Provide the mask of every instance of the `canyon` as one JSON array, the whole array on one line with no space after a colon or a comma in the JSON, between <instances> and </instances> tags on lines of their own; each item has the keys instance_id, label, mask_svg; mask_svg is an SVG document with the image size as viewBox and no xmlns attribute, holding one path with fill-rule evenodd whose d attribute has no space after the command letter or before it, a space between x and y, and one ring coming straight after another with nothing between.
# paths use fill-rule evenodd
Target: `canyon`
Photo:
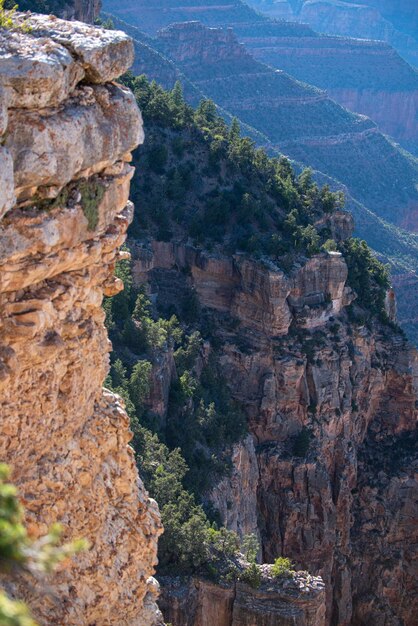
<instances>
[{"instance_id":1,"label":"canyon","mask_svg":"<svg viewBox=\"0 0 418 626\"><path fill-rule=\"evenodd\" d=\"M248 4L261 12L274 18L299 21L308 24L318 32L347 37L384 41L394 47L405 60L416 66L418 61L417 20L416 6L414 0L387 0L383 3L379 0L295 0L249 0Z\"/></svg>"},{"instance_id":2,"label":"canyon","mask_svg":"<svg viewBox=\"0 0 418 626\"><path fill-rule=\"evenodd\" d=\"M375 121L382 132L391 136L413 154L417 154L417 142L418 76L414 69L407 63L386 43L320 35L294 24L279 23L236 26L234 30L238 38L255 57L264 63L285 71L299 80L313 84L326 91L330 98L352 111L366 115Z\"/></svg>"},{"instance_id":3,"label":"canyon","mask_svg":"<svg viewBox=\"0 0 418 626\"><path fill-rule=\"evenodd\" d=\"M204 93L224 109L267 137L272 147L296 161L309 165L344 184L352 196L385 220L413 230L418 197L414 182L418 172L415 160L402 153L382 135L371 120L354 114L340 107L317 88L300 83L287 74L256 61L237 40L232 30L207 28L196 22L173 25L159 33L158 40L162 52L175 61L182 72ZM400 176L405 180L402 196L392 182ZM392 211L396 202L397 212Z\"/></svg>"},{"instance_id":4,"label":"canyon","mask_svg":"<svg viewBox=\"0 0 418 626\"><path fill-rule=\"evenodd\" d=\"M272 260L237 252L227 253L222 243L196 244L186 227L189 209L177 214L175 202L169 195L163 211L169 220L167 240L163 241L148 209L140 232L130 239L133 279L137 287L145 285L154 310L185 319L182 303L196 299L197 319L187 322L188 331L201 330L205 340L190 371L198 382L205 367L215 359L230 395L247 417L249 433L225 452L232 465L221 478L214 477L201 499L217 509L224 525L242 536L252 533L260 538L263 562L271 562L279 555L291 557L297 570L306 570L325 581L326 625L361 626L367 623L402 625L414 623L415 600L412 593L417 536L414 523L416 492L417 353L393 325L365 318L365 304L351 288L347 262L340 253L325 252L297 260L290 271ZM234 624L234 604L230 597L240 588L218 587L198 579L184 581L162 577L161 607L167 620L175 624L201 625L202 611L218 611L227 625ZM154 363L147 409L155 419L162 437L187 420L183 427L189 429L190 402L180 417L176 417L170 392L179 376L168 347L161 365L161 354ZM167 173L154 173L148 166L151 147L134 157L137 168L135 193L153 207L152 191L158 183L164 187ZM350 239L354 223L348 213L338 211L315 222L317 229L325 228L342 244ZM210 196L211 184L201 144L193 158L196 176ZM189 187L181 203L196 212L203 190ZM190 145L190 137L170 128L167 146ZM167 131L148 119L149 135L161 146ZM386 310L390 320L396 318L393 291L387 292ZM214 452L199 445L199 455L208 460ZM228 241L231 226L225 225L221 231ZM170 164L175 154L169 148L167 159ZM176 166L183 167L186 154ZM272 613L265 610L267 621Z\"/></svg>"},{"instance_id":5,"label":"canyon","mask_svg":"<svg viewBox=\"0 0 418 626\"><path fill-rule=\"evenodd\" d=\"M308 26L293 22L273 22L242 3L223 0L214 3L194 2L187 6L178 0L164 1L164 10L158 10L159 3L132 4L127 0L117 3L105 0L104 6L118 27L129 33L134 39L137 52L134 67L135 73L144 73L170 90L177 79L182 83L186 99L195 106L206 95L216 102L227 119L237 115L244 132L271 153L284 153L293 159L296 167L311 166L319 180L345 192L348 207L355 217L357 235L365 239L384 261L389 263L396 278L396 288L401 303L410 300L411 294L403 290L406 283L416 291L416 271L418 259L418 245L416 235L416 160L382 133L393 133L394 138L414 154L416 147L417 74L388 44L319 35ZM400 319L412 340L417 341L416 329L405 306L399 308ZM158 29L175 20L198 20L210 28L184 23L157 34ZM336 101L371 116L355 115L336 105ZM220 23L234 30L228 34L217 28ZM300 82L316 83L321 89Z\"/></svg>"},{"instance_id":6,"label":"canyon","mask_svg":"<svg viewBox=\"0 0 418 626\"><path fill-rule=\"evenodd\" d=\"M417 610L414 582L418 540L416 432L418 385L418 355L397 326L395 296L388 287L382 311L371 306L383 285L353 288L352 215L337 206L326 210L307 182L302 200L314 197L307 225L322 242L332 239L332 246L308 252L292 234L279 260L264 252L234 249L232 236L247 225L253 234L285 225L286 211L271 195L257 212L257 185L265 188L249 168L245 178L236 163L232 174L213 146L221 142L182 125L142 118L132 91L115 81L134 63L134 44L125 33L39 15L17 16L17 29L0 33L0 458L12 466L31 536L38 539L58 519L64 526L64 539L87 537L91 547L44 582L0 574L0 582L7 592L25 600L40 624L79 626L162 626L164 621L177 626L413 626ZM188 374L204 387L204 374L215 362L229 398L245 417L246 431L233 442L213 450L198 443L192 451L211 483L199 494L199 503L217 512L221 524L242 538L251 533L259 539L262 579L258 587L238 580L220 582L199 576L156 576L157 544L162 528L157 504L146 491L137 470L141 454L129 446L135 421L119 395L102 387L109 370L110 343L105 325L106 305L124 289L117 272L130 256L124 245L130 223L131 289L148 296L153 316L175 314L182 328L202 336ZM167 57L167 81L186 76L192 97L205 92L252 124L258 84L268 109L282 92L281 106L298 104L306 114L324 106L336 116L325 142L339 144L342 136L359 150L370 140L379 166L385 144L373 123L342 110L321 92L262 65L247 53L231 30L209 29L195 23L163 29L157 46ZM145 418L151 417L157 434L166 440L177 426L173 398L181 377L171 341L156 342L148 393L144 392ZM114 347L130 368L145 357L128 340L125 326ZM195 218L219 197L229 221L199 225ZM277 144L295 152L294 126L288 112L277 127ZM290 577L274 578L271 565L278 556L290 557L296 570ZM226 202L233 191L238 197L248 180L253 180L251 207L242 191L238 217ZM226 86L237 64L242 83L238 92ZM180 428L187 430L194 400L187 399ZM209 462L216 455L227 460L220 473L212 472ZM314 155L325 143L314 131L308 142ZM394 221L413 220L412 201ZM288 173L294 203L300 179ZM394 194L399 196L399 181L386 173ZM416 284L413 274L403 278L406 292ZM196 225L218 236L208 243L205 232L196 234ZM254 93L248 90L247 78L255 76ZM161 465L156 457L152 472L158 477ZM209 3L209 12L219 14L219 4ZM241 5L231 2L232 16Z\"/></svg>"}]
</instances>

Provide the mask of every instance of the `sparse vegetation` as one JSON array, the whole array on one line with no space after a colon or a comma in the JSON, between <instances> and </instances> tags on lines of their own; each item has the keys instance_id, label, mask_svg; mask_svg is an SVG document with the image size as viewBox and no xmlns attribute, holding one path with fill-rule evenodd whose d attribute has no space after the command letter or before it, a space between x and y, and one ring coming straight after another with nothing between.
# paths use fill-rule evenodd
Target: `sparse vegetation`
<instances>
[{"instance_id":1,"label":"sparse vegetation","mask_svg":"<svg viewBox=\"0 0 418 626\"><path fill-rule=\"evenodd\" d=\"M18 5L10 0L0 0L0 29L13 30L19 30L23 32L30 32L30 29L28 25L26 20L17 20L17 16L16 13L18 9Z\"/></svg>"},{"instance_id":2,"label":"sparse vegetation","mask_svg":"<svg viewBox=\"0 0 418 626\"><path fill-rule=\"evenodd\" d=\"M148 129L149 147L142 148L134 158L139 166L133 182L133 199L141 207L131 231L134 236L146 227L158 237L167 240L184 228L198 245L210 248L222 247L230 252L239 251L258 257L268 257L284 269L291 268L296 257L317 254L325 241L312 225L318 218L343 206L344 200L341 194L332 193L327 186L320 188L314 183L311 170L305 170L298 178L285 158L270 158L247 137L242 136L238 121L234 119L229 128L211 100L203 100L195 111L185 103L179 82L170 93L143 77L128 75L125 80L135 93ZM160 198L165 198L163 207Z\"/></svg>"},{"instance_id":3,"label":"sparse vegetation","mask_svg":"<svg viewBox=\"0 0 418 626\"><path fill-rule=\"evenodd\" d=\"M240 574L239 580L247 584L253 588L257 589L261 586L262 577L260 569L258 565L253 562Z\"/></svg>"}]
</instances>

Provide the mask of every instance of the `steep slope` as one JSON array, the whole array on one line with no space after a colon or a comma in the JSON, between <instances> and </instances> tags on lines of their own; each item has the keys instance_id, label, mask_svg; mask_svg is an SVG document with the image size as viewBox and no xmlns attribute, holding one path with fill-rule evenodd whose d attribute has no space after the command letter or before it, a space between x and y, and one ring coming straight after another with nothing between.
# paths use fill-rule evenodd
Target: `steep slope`
<instances>
[{"instance_id":1,"label":"steep slope","mask_svg":"<svg viewBox=\"0 0 418 626\"><path fill-rule=\"evenodd\" d=\"M380 133L371 120L351 113L336 104L318 89L299 82L283 72L277 71L255 60L236 39L231 30L209 29L198 23L174 25L160 32L158 38L162 51L176 62L187 77L191 80L208 96L227 110L268 137L273 147L297 161L309 165L346 185L351 195L388 221L412 230L417 229L416 220L418 205L418 161L402 152Z\"/></svg>"},{"instance_id":2,"label":"steep slope","mask_svg":"<svg viewBox=\"0 0 418 626\"><path fill-rule=\"evenodd\" d=\"M208 104L193 114L182 103L178 91L168 96L140 79L132 84L144 113L151 143L134 158L138 166L133 191L142 204L130 236L134 285L147 282L147 293L160 328L169 328L175 313L185 334L196 337L192 343L177 339L163 341L163 354L150 348L144 355L144 329L148 328L148 342L155 341L155 330L141 299L116 332L119 343L116 354L128 370L149 358L151 366L150 388L137 419L157 433L172 448L180 447L191 469L190 485L200 499L216 508L222 522L242 536L252 532L261 539L263 560L270 562L279 555L290 556L297 567L322 575L326 584L328 625L359 626L366 622L394 626L413 623L416 607L411 595L416 547L414 495L417 489L413 438L417 415L417 356L382 310L393 316L393 293L385 293L385 278L365 247L351 240L351 217L335 207L336 199L321 195L305 175L296 180L285 161L269 162L233 129L229 131ZM192 581L185 586L162 579L164 613L176 626L231 622L229 587ZM263 596L237 586L239 602L247 597L247 608L260 607ZM263 623L286 624L291 620L276 621L266 609ZM321 249L320 242L331 236L338 242ZM242 433L241 413L247 417L248 433ZM213 621L199 621L204 606ZM121 366L113 362L112 377L118 379ZM237 623L246 624L245 613ZM173 567L178 574L182 561Z\"/></svg>"},{"instance_id":3,"label":"steep slope","mask_svg":"<svg viewBox=\"0 0 418 626\"><path fill-rule=\"evenodd\" d=\"M315 176L323 184L330 184L333 189L343 189L347 199L347 206L356 218L356 233L367 241L386 263L390 263L392 270L396 276L395 284L399 298L399 318L413 341L418 341L416 326L413 321L415 308L414 295L417 291L418 241L416 236L393 226L375 215L363 205L351 197L347 189L334 179L316 171ZM157 40L146 35L137 28L126 23L110 14L104 14L107 18L112 19L119 28L126 31L134 38L136 49L135 71L146 75L169 89L173 88L176 80L181 80L187 100L196 105L203 96L204 84L200 90L191 80L187 79L176 64L160 52ZM292 34L292 37L318 37L309 27L297 24L288 24L274 25L270 23L262 26L241 24L234 29L243 36L248 37L250 33L277 34L278 30L282 36ZM266 136L240 121L244 132L255 140L258 144L268 146L269 153L275 153ZM222 109L225 119L231 119L230 113ZM299 169L301 164L295 164Z\"/></svg>"},{"instance_id":4,"label":"steep slope","mask_svg":"<svg viewBox=\"0 0 418 626\"><path fill-rule=\"evenodd\" d=\"M224 77L211 82L194 83L195 74L187 76L187 68L182 67L175 58L170 59L177 69L177 77L183 82L186 98L195 105L197 92L213 97L227 117L231 88L242 87L246 94L251 93L256 101L253 111L242 111L241 93L233 94L233 110L228 112L238 116L241 124L246 121L246 131L261 145L266 145L274 153L270 131L277 126L283 133L290 126L293 115L299 113L297 130L304 130L310 118L319 121L319 132L322 136L317 145L312 146L312 140L297 145L279 144L279 150L328 175L328 182L335 188L341 188L341 178L347 184L343 186L349 200L348 205L356 217L357 231L400 275L397 285L400 301L400 320L405 320L411 337L416 341L416 330L408 306L414 299L417 262L417 238L381 219L383 214L389 222L395 220L408 229L414 229L416 222L416 162L389 143L380 135L363 136L359 133L343 137L341 144L329 131L336 120L332 119L338 109L332 105L329 112L327 101L316 104L312 90L303 91L306 85L297 85L304 97L299 103L290 97L288 107L281 106L283 90L296 83L282 75L273 77L275 84L271 85L267 75L253 82L244 63L244 76L236 81L233 72L240 72L239 57L231 48L229 53L234 59L235 65L216 68ZM377 63L374 52L365 57L376 70L375 84L382 83L383 79L380 61L391 61L393 93L385 92L379 100L383 118L393 129L396 122L389 108L400 100L396 93L396 84L401 88L402 103L406 103L408 124L399 124L397 133L407 138L411 149L416 145L413 136L416 123L411 117L415 104L415 94L406 90L416 82L411 68L383 46L384 58ZM261 32L263 41L281 36L288 43L290 36L296 47L303 40L309 48L309 40L338 42L338 47L353 46L363 57L366 49L376 50L374 45L320 37L306 25L261 21L255 13L249 22L244 19L233 24L234 29L249 46L252 40L256 46ZM171 89L175 79L167 80L167 72L155 63L141 62L135 67ZM206 24L212 25L214 20L194 3L188 10L188 18L204 19ZM346 83L351 84L351 71L346 64L351 60L347 55L348 62L337 65L335 73L327 72L330 76L344 75L342 69L346 68ZM132 6L126 18L145 27L148 22L141 19L142 14ZM147 5L153 20L154 31L161 23L156 3L152 2ZM155 38L148 40L148 45L167 59L168 51L161 47ZM261 89L265 89L269 100L266 120L261 128L264 114ZM212 41L209 36L205 44L211 48L213 60L217 59L215 36L212 31ZM299 57L292 52L286 57L297 66ZM208 53L202 67L203 73L212 63ZM125 3L113 5L117 13L124 10ZM226 5L219 3L217 8L224 7L223 16L228 24ZM356 97L370 105L369 95ZM223 80L229 82L227 89L219 88ZM190 50L196 45L190 32ZM271 106L273 98L281 104L277 107ZM387 211L381 212L381 203L387 204ZM351 117L345 112L342 117L347 121ZM171 8L181 5L172 1ZM190 83L196 90L191 95ZM253 125L257 125L258 135L254 132ZM371 68L368 72L369 79L373 75ZM120 28L126 28L125 23L119 23ZM351 185L354 177L355 190ZM354 93L349 89L350 99ZM308 127L308 135L313 131ZM309 119L306 114L309 106ZM406 218L399 219L402 213Z\"/></svg>"},{"instance_id":5,"label":"steep slope","mask_svg":"<svg viewBox=\"0 0 418 626\"><path fill-rule=\"evenodd\" d=\"M406 148L414 152L418 152L418 73L405 62L389 45L378 42L323 36L310 32L306 32L294 24L271 23L245 26L236 26L233 31L257 59L278 69L282 69L298 79L315 85L326 90L330 97L350 110L367 115L377 123L381 131L392 136Z\"/></svg>"},{"instance_id":6,"label":"steep slope","mask_svg":"<svg viewBox=\"0 0 418 626\"><path fill-rule=\"evenodd\" d=\"M115 294L123 287L113 274L133 211L128 199L131 176L130 151L143 141L142 119L131 92L113 82L133 61L133 46L126 35L41 16L30 17L30 34L0 29L0 180L0 458L10 465L26 509L29 532L35 539L44 535L53 522L62 523L65 538L86 537L91 548L47 580L1 573L1 585L27 601L35 617L44 625L86 626L93 624L152 626L163 623L155 602L157 584L152 578L161 527L157 505L149 499L136 470L129 442L128 418L118 397L101 388L108 369L109 343L101 304L103 296Z\"/></svg>"}]
</instances>

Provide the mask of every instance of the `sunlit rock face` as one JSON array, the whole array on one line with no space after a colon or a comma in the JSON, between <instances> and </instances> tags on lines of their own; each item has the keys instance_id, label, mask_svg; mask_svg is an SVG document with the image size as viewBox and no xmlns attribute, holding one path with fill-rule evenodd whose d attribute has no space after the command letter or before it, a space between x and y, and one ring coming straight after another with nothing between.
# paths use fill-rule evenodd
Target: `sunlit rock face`
<instances>
[{"instance_id":1,"label":"sunlit rock face","mask_svg":"<svg viewBox=\"0 0 418 626\"><path fill-rule=\"evenodd\" d=\"M112 274L134 209L128 200L131 175L130 151L143 141L142 119L132 94L112 81L128 69L133 57L132 43L124 33L107 31L43 16L32 16L29 33L3 31L0 37L0 459L10 465L26 511L28 528L34 537L43 536L54 521L63 524L65 538L86 537L92 547L40 585L35 580L2 580L9 590L27 601L35 617L44 625L97 625L156 626L163 622L155 601L158 590L152 576L156 563L157 541L161 528L157 504L149 499L138 476L131 448L128 418L118 397L101 388L108 369L109 344L101 304L103 296L116 294L123 286Z\"/></svg>"}]
</instances>

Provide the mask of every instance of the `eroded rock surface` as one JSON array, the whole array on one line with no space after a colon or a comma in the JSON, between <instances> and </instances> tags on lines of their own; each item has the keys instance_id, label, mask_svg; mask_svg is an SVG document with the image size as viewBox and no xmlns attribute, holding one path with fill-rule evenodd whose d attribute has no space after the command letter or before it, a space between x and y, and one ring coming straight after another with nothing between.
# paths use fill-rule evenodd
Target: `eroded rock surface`
<instances>
[{"instance_id":1,"label":"eroded rock surface","mask_svg":"<svg viewBox=\"0 0 418 626\"><path fill-rule=\"evenodd\" d=\"M35 537L45 534L52 523L61 522L65 538L86 537L92 547L40 586L34 580L1 580L11 592L25 599L42 625L157 626L163 622L155 601L159 589L152 577L156 563L157 540L162 528L156 503L149 499L137 474L130 443L129 421L119 398L101 387L108 370L109 345L101 304L103 295L113 295L123 287L113 274L134 208L128 201L131 175L130 150L143 140L142 120L131 93L111 81L125 71L132 57L132 44L123 33L101 31L82 24L69 24L58 19L31 16L32 34L9 32L1 34L0 53L0 144L0 408L0 459L10 464L26 510L29 532Z\"/></svg>"}]
</instances>

